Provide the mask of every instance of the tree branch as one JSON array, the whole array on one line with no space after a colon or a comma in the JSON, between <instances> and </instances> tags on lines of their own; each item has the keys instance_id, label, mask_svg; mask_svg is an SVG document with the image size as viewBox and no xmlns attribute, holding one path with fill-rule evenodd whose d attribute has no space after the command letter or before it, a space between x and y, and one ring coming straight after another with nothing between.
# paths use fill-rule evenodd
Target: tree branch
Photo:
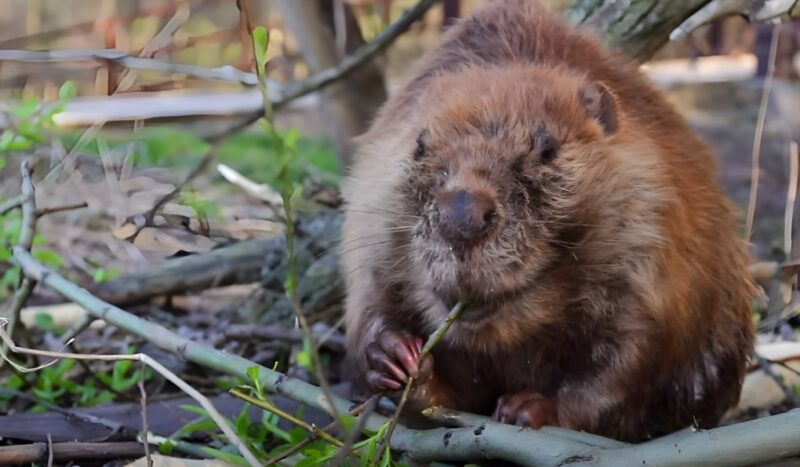
<instances>
[{"instance_id":1,"label":"tree branch","mask_svg":"<svg viewBox=\"0 0 800 467\"><path fill-rule=\"evenodd\" d=\"M172 63L156 59L134 56L124 52L113 49L61 50L45 50L37 51L8 49L0 51L0 61L37 62L51 63L55 62L93 60L110 61L132 70L180 74L208 80L214 80L234 82L250 86L257 84L255 73L244 72L228 65L220 67L212 68L184 64Z\"/></svg>"},{"instance_id":2,"label":"tree branch","mask_svg":"<svg viewBox=\"0 0 800 467\"><path fill-rule=\"evenodd\" d=\"M670 40L676 40L685 37L693 30L718 18L733 15L740 15L746 17L752 22L781 22L793 19L800 18L800 0L712 0L678 26L670 35Z\"/></svg>"}]
</instances>

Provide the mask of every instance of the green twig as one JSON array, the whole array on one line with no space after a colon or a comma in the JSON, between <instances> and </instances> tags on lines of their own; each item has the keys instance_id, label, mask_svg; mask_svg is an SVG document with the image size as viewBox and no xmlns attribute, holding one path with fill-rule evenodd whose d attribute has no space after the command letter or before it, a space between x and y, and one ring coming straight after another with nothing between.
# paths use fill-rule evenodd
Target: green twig
<instances>
[{"instance_id":1,"label":"green twig","mask_svg":"<svg viewBox=\"0 0 800 467\"><path fill-rule=\"evenodd\" d=\"M21 194L0 203L0 215L3 215L10 211L19 207L24 203L28 196Z\"/></svg>"},{"instance_id":2,"label":"green twig","mask_svg":"<svg viewBox=\"0 0 800 467\"><path fill-rule=\"evenodd\" d=\"M429 337L423 346L417 361L417 367L421 368L422 362L432 350L442 339L451 326L459 317L465 306L465 302L458 302L451 310L445 320ZM391 438L400 416L409 396L411 389L415 382L415 376L410 376L403 391L397 407L378 451L377 459L381 459L390 442Z\"/></svg>"},{"instance_id":3,"label":"green twig","mask_svg":"<svg viewBox=\"0 0 800 467\"><path fill-rule=\"evenodd\" d=\"M22 219L18 246L30 253L35 235L37 217L36 213L35 190L32 180L32 169L28 160L24 160L21 165L21 193L19 197L21 201ZM9 319L7 331L13 340L20 318L21 310L26 304L36 285L36 281L23 277L14 295L11 307L6 315ZM5 353L8 348L4 342L0 348ZM0 367L4 366L5 360L0 361ZM34 356L34 365L38 364Z\"/></svg>"},{"instance_id":4,"label":"green twig","mask_svg":"<svg viewBox=\"0 0 800 467\"><path fill-rule=\"evenodd\" d=\"M267 402L251 396L237 389L231 389L228 393L248 403L256 406L272 413L306 430L311 434L339 447L343 446L343 442L325 431L296 417L289 413Z\"/></svg>"},{"instance_id":5,"label":"green twig","mask_svg":"<svg viewBox=\"0 0 800 467\"><path fill-rule=\"evenodd\" d=\"M288 143L275 127L273 121L273 106L268 94L268 87L266 75L266 55L269 44L269 31L262 27L253 29L250 23L246 2L238 2L251 37L257 76L262 97L264 112L264 122L268 135L273 143L280 164L278 177L281 182L281 192L285 221L285 236L287 248L288 268L285 290L304 336L311 343L309 351L314 371L323 394L328 404L327 410L346 432L345 425L341 423L341 415L335 404L333 394L324 372L311 328L303 312L297 292L298 277L295 244L295 224L292 206L292 202L295 192L289 173L289 165L296 156L294 145Z\"/></svg>"}]
</instances>

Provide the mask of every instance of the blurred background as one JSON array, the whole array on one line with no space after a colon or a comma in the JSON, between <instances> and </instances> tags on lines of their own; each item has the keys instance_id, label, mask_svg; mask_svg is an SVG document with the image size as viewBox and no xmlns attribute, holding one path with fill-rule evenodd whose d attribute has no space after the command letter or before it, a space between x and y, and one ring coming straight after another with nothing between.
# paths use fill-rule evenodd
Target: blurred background
<instances>
[{"instance_id":1,"label":"blurred background","mask_svg":"<svg viewBox=\"0 0 800 467\"><path fill-rule=\"evenodd\" d=\"M279 97L317 72L339 66L344 58L378 36L418 2L411 0L0 0L0 203L19 195L21 161L30 158L35 168L38 207L59 209L38 221L34 252L39 260L111 303L121 304L192 339L310 380L307 350L294 332L294 315L283 288L286 271L283 243L268 243L285 231L278 191L285 179L303 188L298 210L299 295L311 325L333 342L325 349L326 373L333 383L340 383L343 290L338 265L339 183L353 152L352 138L366 129L374 112L411 73L418 58L438 44L447 27L488 0L445 0L437 3L384 51L332 85L280 104L275 113L275 126L298 145L285 173L274 139L256 120L263 108L255 76L254 55L249 27L264 26L270 29L267 70L270 91ZM760 279L772 299L770 309L758 308L763 340L794 340L798 309L797 268L778 269L775 263L800 258L799 216L794 215L798 156L791 151L800 131L800 23L752 24L741 18L727 16L659 49L642 67L719 156L719 177L725 190L743 211L748 209L754 154L760 158L752 240L756 260L773 265ZM60 348L62 336L81 331L80 350L98 353L126 352L136 346L156 355L209 394L231 384L229 380L163 354L148 342L96 321L89 330L84 309L64 302L56 292L39 287L21 310L22 336L32 348ZM94 364L23 377L1 367L0 413L21 414L45 410L42 401L68 408L122 403L137 391L133 384L106 392L98 375L114 371L110 365ZM0 213L0 306L9 310L20 281L20 270L9 261L22 224L19 211ZM225 287L214 277L185 286L199 271L162 272L165 263L224 249L237 241L253 241L211 267ZM798 403L768 377L768 386L751 386L739 418L784 410ZM0 418L0 438L44 442L41 427ZM173 405L173 411L153 415L167 433L191 421ZM80 434L70 424L54 424L52 432L69 441ZM549 0L551 8L568 9L585 0ZM799 367L781 374L800 387ZM158 394L166 386L151 379L147 389ZM34 387L40 400L19 396ZM126 419L138 424L138 407ZM155 270L157 281L144 277Z\"/></svg>"}]
</instances>

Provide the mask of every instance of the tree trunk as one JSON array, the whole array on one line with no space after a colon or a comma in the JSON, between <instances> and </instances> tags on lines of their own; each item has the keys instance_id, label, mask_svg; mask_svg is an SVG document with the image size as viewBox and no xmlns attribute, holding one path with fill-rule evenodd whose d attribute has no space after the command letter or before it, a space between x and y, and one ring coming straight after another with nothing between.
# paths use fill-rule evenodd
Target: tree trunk
<instances>
[{"instance_id":1,"label":"tree trunk","mask_svg":"<svg viewBox=\"0 0 800 467\"><path fill-rule=\"evenodd\" d=\"M342 58L365 43L350 7L341 0L319 0L311 1L281 0L280 5L285 23L300 45L302 55L313 72L336 66ZM347 164L352 154L351 138L365 131L374 113L388 97L381 69L375 61L370 61L349 75L346 79L328 86L323 92L322 111L328 133L343 163ZM337 44L344 45L340 51Z\"/></svg>"}]
</instances>

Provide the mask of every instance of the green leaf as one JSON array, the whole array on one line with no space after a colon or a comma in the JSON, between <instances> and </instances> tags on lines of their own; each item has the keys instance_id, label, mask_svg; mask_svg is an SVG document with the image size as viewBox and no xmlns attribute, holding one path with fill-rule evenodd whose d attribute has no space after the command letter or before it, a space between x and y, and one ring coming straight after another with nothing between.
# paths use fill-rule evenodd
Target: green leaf
<instances>
[{"instance_id":1,"label":"green leaf","mask_svg":"<svg viewBox=\"0 0 800 467\"><path fill-rule=\"evenodd\" d=\"M62 258L57 252L50 250L44 249L34 251L33 255L35 258L49 266L55 268L59 268L62 264Z\"/></svg>"},{"instance_id":2,"label":"green leaf","mask_svg":"<svg viewBox=\"0 0 800 467\"><path fill-rule=\"evenodd\" d=\"M248 405L245 405L242 411L236 419L235 422L235 427L237 432L240 436L247 435L249 429L250 423L250 419L249 415L247 411Z\"/></svg>"},{"instance_id":3,"label":"green leaf","mask_svg":"<svg viewBox=\"0 0 800 467\"><path fill-rule=\"evenodd\" d=\"M10 110L11 114L19 119L26 119L32 116L36 112L40 105L39 101L33 97L26 97L18 104Z\"/></svg>"},{"instance_id":4,"label":"green leaf","mask_svg":"<svg viewBox=\"0 0 800 467\"><path fill-rule=\"evenodd\" d=\"M262 424L256 423L251 423L248 428L247 436L251 442L257 445L262 444L266 439L269 432L267 430Z\"/></svg>"},{"instance_id":5,"label":"green leaf","mask_svg":"<svg viewBox=\"0 0 800 467\"><path fill-rule=\"evenodd\" d=\"M355 427L357 423L357 417L350 415L345 414L341 415L339 420L346 432L352 431Z\"/></svg>"},{"instance_id":6,"label":"green leaf","mask_svg":"<svg viewBox=\"0 0 800 467\"><path fill-rule=\"evenodd\" d=\"M12 252L7 248L0 245L0 261L10 261L13 256Z\"/></svg>"},{"instance_id":7,"label":"green leaf","mask_svg":"<svg viewBox=\"0 0 800 467\"><path fill-rule=\"evenodd\" d=\"M55 323L53 317L46 313L36 313L34 317L34 321L37 327L42 329L47 330L51 329Z\"/></svg>"},{"instance_id":8,"label":"green leaf","mask_svg":"<svg viewBox=\"0 0 800 467\"><path fill-rule=\"evenodd\" d=\"M170 440L166 440L166 441L160 444L159 447L159 452L164 455L169 457L172 453L175 446L175 444Z\"/></svg>"},{"instance_id":9,"label":"green leaf","mask_svg":"<svg viewBox=\"0 0 800 467\"><path fill-rule=\"evenodd\" d=\"M381 460L380 466L383 467L389 467L392 465L392 461L390 449L387 446L387 448L384 452L383 458Z\"/></svg>"},{"instance_id":10,"label":"green leaf","mask_svg":"<svg viewBox=\"0 0 800 467\"><path fill-rule=\"evenodd\" d=\"M53 374L60 378L64 375L75 366L77 360L71 359L63 359L54 369Z\"/></svg>"},{"instance_id":11,"label":"green leaf","mask_svg":"<svg viewBox=\"0 0 800 467\"><path fill-rule=\"evenodd\" d=\"M287 442L291 442L291 438L290 434L286 431L278 427L276 423L264 423L263 425L266 430L271 433L277 438L283 441Z\"/></svg>"},{"instance_id":12,"label":"green leaf","mask_svg":"<svg viewBox=\"0 0 800 467\"><path fill-rule=\"evenodd\" d=\"M104 404L113 401L115 398L115 394L106 390L102 390L98 396L93 399L88 401L85 405L90 406L94 406Z\"/></svg>"},{"instance_id":13,"label":"green leaf","mask_svg":"<svg viewBox=\"0 0 800 467\"><path fill-rule=\"evenodd\" d=\"M121 274L121 270L118 268L105 269L103 268L96 268L93 273L93 281L96 283L102 283L111 280L115 278Z\"/></svg>"},{"instance_id":14,"label":"green leaf","mask_svg":"<svg viewBox=\"0 0 800 467\"><path fill-rule=\"evenodd\" d=\"M296 427L288 431L290 437L290 441L292 444L296 444L306 439L307 438L306 431L302 428Z\"/></svg>"},{"instance_id":15,"label":"green leaf","mask_svg":"<svg viewBox=\"0 0 800 467\"><path fill-rule=\"evenodd\" d=\"M247 374L253 384L254 384L256 393L259 395L263 395L263 389L259 377L260 371L258 366L252 366L247 369Z\"/></svg>"},{"instance_id":16,"label":"green leaf","mask_svg":"<svg viewBox=\"0 0 800 467\"><path fill-rule=\"evenodd\" d=\"M66 380L61 380L57 383L63 388L67 391L71 393L77 393L81 392L82 388L82 386L81 386L76 383L72 381Z\"/></svg>"},{"instance_id":17,"label":"green leaf","mask_svg":"<svg viewBox=\"0 0 800 467\"><path fill-rule=\"evenodd\" d=\"M238 455L227 453L223 451L209 447L205 446L200 449L208 454L218 459L232 464L239 465L244 467L248 467L248 464L245 459Z\"/></svg>"},{"instance_id":18,"label":"green leaf","mask_svg":"<svg viewBox=\"0 0 800 467\"><path fill-rule=\"evenodd\" d=\"M0 157L0 170L2 170L7 164L7 159L4 157Z\"/></svg>"},{"instance_id":19,"label":"green leaf","mask_svg":"<svg viewBox=\"0 0 800 467\"><path fill-rule=\"evenodd\" d=\"M12 131L13 130L6 129L0 137L0 151L24 151L30 148L33 144L29 139Z\"/></svg>"},{"instance_id":20,"label":"green leaf","mask_svg":"<svg viewBox=\"0 0 800 467\"><path fill-rule=\"evenodd\" d=\"M32 245L36 246L40 245L45 244L49 241L47 237L43 235L39 234L35 234L33 240Z\"/></svg>"},{"instance_id":21,"label":"green leaf","mask_svg":"<svg viewBox=\"0 0 800 467\"><path fill-rule=\"evenodd\" d=\"M77 95L77 87L74 81L69 80L63 83L59 89L58 95L60 100L65 100L73 98Z\"/></svg>"},{"instance_id":22,"label":"green leaf","mask_svg":"<svg viewBox=\"0 0 800 467\"><path fill-rule=\"evenodd\" d=\"M269 38L269 32L264 26L258 26L252 31L255 56L258 74L263 74L265 67Z\"/></svg>"},{"instance_id":23,"label":"green leaf","mask_svg":"<svg viewBox=\"0 0 800 467\"><path fill-rule=\"evenodd\" d=\"M285 133L284 140L284 144L289 151L294 152L297 150L297 146L300 139L300 131L296 128L291 128Z\"/></svg>"},{"instance_id":24,"label":"green leaf","mask_svg":"<svg viewBox=\"0 0 800 467\"><path fill-rule=\"evenodd\" d=\"M194 423L190 423L180 428L179 432L189 434L199 431L212 431L218 428L216 423L212 420L206 420L197 422Z\"/></svg>"},{"instance_id":25,"label":"green leaf","mask_svg":"<svg viewBox=\"0 0 800 467\"><path fill-rule=\"evenodd\" d=\"M199 406L184 404L185 405L180 405L180 408L188 412L192 413L209 418L211 418L206 410Z\"/></svg>"}]
</instances>

